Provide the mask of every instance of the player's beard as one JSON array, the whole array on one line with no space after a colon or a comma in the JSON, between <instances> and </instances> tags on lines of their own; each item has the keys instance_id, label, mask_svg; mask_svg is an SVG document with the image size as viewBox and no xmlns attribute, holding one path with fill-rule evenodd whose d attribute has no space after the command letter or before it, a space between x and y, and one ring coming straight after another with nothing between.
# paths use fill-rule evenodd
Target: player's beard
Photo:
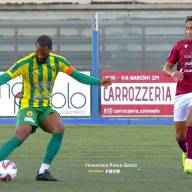
<instances>
[{"instance_id":1,"label":"player's beard","mask_svg":"<svg viewBox=\"0 0 192 192\"><path fill-rule=\"evenodd\" d=\"M45 63L48 57L48 56L46 58L39 60L41 59L37 59L39 58L37 56L36 58L38 64L42 64Z\"/></svg>"}]
</instances>

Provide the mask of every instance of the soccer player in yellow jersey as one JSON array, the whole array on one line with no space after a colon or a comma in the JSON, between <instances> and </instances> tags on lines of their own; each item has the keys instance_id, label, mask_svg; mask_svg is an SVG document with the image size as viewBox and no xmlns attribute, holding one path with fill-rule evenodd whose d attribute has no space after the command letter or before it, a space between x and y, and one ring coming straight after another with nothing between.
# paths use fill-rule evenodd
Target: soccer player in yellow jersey
<instances>
[{"instance_id":1,"label":"soccer player in yellow jersey","mask_svg":"<svg viewBox=\"0 0 192 192\"><path fill-rule=\"evenodd\" d=\"M107 86L111 85L111 79L100 79L80 73L70 63L67 59L59 55L57 55L51 52L52 48L52 40L49 36L43 35L36 40L36 49L34 53L32 53L16 62L10 69L0 76L0 85L2 85L14 78L21 75L23 79L22 96L20 99L19 110L17 117L17 124L14 136L1 146L0 151L0 161L4 160L11 154L13 150L20 146L27 137L36 130L38 126L43 129L43 130L52 134L52 136L47 147L45 155L41 166L36 176L36 180L49 181L58 181L49 173L49 168L53 160L60 148L63 138L64 132L64 128L59 115L51 106L50 100L55 80L57 76L58 72L63 72L69 75L78 81L85 84Z\"/></svg>"}]
</instances>

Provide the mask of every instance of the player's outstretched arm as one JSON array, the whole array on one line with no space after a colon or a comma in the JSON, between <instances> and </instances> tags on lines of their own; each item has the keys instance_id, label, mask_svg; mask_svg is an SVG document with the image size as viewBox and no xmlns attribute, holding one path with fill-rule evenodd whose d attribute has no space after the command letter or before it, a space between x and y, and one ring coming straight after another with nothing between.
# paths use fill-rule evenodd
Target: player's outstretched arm
<instances>
[{"instance_id":1,"label":"player's outstretched arm","mask_svg":"<svg viewBox=\"0 0 192 192\"><path fill-rule=\"evenodd\" d=\"M110 78L104 79L94 78L96 77L91 76L81 73L75 69L74 69L72 73L69 75L78 81L84 84L92 85L96 85L107 86L111 85L112 83Z\"/></svg>"},{"instance_id":2,"label":"player's outstretched arm","mask_svg":"<svg viewBox=\"0 0 192 192\"><path fill-rule=\"evenodd\" d=\"M7 72L6 72L1 75L0 76L0 86L6 83L10 80L11 80L11 78Z\"/></svg>"},{"instance_id":3,"label":"player's outstretched arm","mask_svg":"<svg viewBox=\"0 0 192 192\"><path fill-rule=\"evenodd\" d=\"M176 81L180 81L183 80L184 74L183 76L184 72L183 73L182 69L179 71L172 71L172 70L174 66L174 64L167 62L166 63L163 69L163 72L167 75L171 77L172 77L172 79Z\"/></svg>"}]
</instances>

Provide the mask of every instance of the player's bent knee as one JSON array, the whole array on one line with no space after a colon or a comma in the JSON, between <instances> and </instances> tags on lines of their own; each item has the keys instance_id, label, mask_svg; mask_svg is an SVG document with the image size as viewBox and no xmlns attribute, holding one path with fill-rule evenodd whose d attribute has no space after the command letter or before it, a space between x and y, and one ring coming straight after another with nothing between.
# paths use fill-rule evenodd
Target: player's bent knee
<instances>
[{"instance_id":1,"label":"player's bent knee","mask_svg":"<svg viewBox=\"0 0 192 192\"><path fill-rule=\"evenodd\" d=\"M60 133L64 132L64 125L60 124L56 126L55 127L52 132L58 132Z\"/></svg>"},{"instance_id":2,"label":"player's bent knee","mask_svg":"<svg viewBox=\"0 0 192 192\"><path fill-rule=\"evenodd\" d=\"M20 140L21 140L22 143L30 134L32 129L31 126L27 125L24 125L16 127L15 136Z\"/></svg>"},{"instance_id":3,"label":"player's bent knee","mask_svg":"<svg viewBox=\"0 0 192 192\"><path fill-rule=\"evenodd\" d=\"M185 133L179 132L181 133L176 133L176 139L181 141L185 139Z\"/></svg>"}]
</instances>

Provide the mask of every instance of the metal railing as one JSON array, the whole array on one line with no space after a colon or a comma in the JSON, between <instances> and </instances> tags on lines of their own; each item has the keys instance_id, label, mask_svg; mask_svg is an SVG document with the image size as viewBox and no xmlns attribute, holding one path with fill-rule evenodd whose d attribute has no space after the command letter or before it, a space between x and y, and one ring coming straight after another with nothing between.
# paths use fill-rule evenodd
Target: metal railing
<instances>
[{"instance_id":1,"label":"metal railing","mask_svg":"<svg viewBox=\"0 0 192 192\"><path fill-rule=\"evenodd\" d=\"M101 70L108 71L114 71L118 70L122 71L127 70L137 71L144 70L161 70L161 67L164 63L168 53L175 41L185 37L184 26L184 20L186 15L190 14L190 12L182 12L178 11L166 12L149 12L143 11L138 12L134 11L119 14L118 12L111 13L99 12L99 29L100 49L99 58ZM75 13L71 12L70 15L61 11L57 12L44 11L39 17L35 16L33 12L27 12L27 16L22 18L22 12L14 12L14 19L10 19L10 15L3 19L0 18L0 58L1 70L5 70L10 66L18 59L33 50L36 37L42 34L50 35L53 39L54 44L53 46L54 52L64 55L77 67L82 70L91 70L92 52L92 24L93 14ZM48 16L52 19L47 19Z\"/></svg>"}]
</instances>

